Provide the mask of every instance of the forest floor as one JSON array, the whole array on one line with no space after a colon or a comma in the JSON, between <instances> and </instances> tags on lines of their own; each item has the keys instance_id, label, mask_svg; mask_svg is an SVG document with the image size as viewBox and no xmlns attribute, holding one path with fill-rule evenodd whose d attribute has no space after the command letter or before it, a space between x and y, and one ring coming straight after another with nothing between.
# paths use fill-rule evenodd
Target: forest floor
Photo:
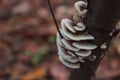
<instances>
[{"instance_id":1,"label":"forest floor","mask_svg":"<svg viewBox=\"0 0 120 80\"><path fill-rule=\"evenodd\" d=\"M58 58L56 44L55 38L56 40L56 29L50 13L48 7L46 0L0 0L0 80L68 80L68 78L70 73L70 69L68 69L62 64L60 62ZM101 62L96 73L97 80L120 80L120 34L118 34L118 36L113 40L109 49L106 53L105 57ZM57 19L58 24L60 25L60 20L67 17L70 18L75 12L73 5L73 3L78 0L51 0L52 5ZM120 28L120 22L117 26L117 28Z\"/></svg>"}]
</instances>

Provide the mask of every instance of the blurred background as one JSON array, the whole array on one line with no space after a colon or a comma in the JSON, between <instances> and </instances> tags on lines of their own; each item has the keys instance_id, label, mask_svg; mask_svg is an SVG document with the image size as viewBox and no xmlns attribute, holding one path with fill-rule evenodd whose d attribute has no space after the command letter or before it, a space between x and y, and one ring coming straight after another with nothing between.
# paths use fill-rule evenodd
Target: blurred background
<instances>
[{"instance_id":1,"label":"blurred background","mask_svg":"<svg viewBox=\"0 0 120 80\"><path fill-rule=\"evenodd\" d=\"M50 13L48 7L46 0L0 0L0 80L68 80L70 73L70 69L66 68L63 64L61 64L58 58L56 44L55 40L56 38L56 29ZM111 45L109 49L106 53L106 54L105 58L101 61L100 65L96 73L97 80L120 80L120 34L118 34L118 36L113 40ZM67 18L71 18L72 16L75 12L73 5L75 4L73 3L79 0L51 0L55 15L60 26L60 20L67 17ZM115 26L120 29L120 22Z\"/></svg>"}]
</instances>

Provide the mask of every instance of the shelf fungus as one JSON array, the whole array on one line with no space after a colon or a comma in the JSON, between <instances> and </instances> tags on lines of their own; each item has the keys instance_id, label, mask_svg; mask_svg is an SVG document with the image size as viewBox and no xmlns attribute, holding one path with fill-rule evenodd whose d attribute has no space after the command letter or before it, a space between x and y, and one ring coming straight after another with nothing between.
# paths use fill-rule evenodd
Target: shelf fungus
<instances>
[{"instance_id":1,"label":"shelf fungus","mask_svg":"<svg viewBox=\"0 0 120 80\"><path fill-rule=\"evenodd\" d=\"M60 31L62 36L62 38L59 33L57 33L57 37L56 41L58 49L58 53L60 61L67 67L74 69L76 69L80 68L82 62L83 63L84 63L86 58L88 59L86 60L94 61L96 57L92 55L92 51L98 47L94 44L90 43L90 41L95 39L94 36L93 36L87 32L86 31L86 27L83 20L87 12L86 6L87 8L87 3L82 1L77 1L79 2L76 2L74 6L77 12L75 14L79 15L79 18L78 16L73 16L73 20L71 20L67 18L61 20L61 27ZM78 21L81 20L83 21ZM78 17L78 19L76 18Z\"/></svg>"}]
</instances>

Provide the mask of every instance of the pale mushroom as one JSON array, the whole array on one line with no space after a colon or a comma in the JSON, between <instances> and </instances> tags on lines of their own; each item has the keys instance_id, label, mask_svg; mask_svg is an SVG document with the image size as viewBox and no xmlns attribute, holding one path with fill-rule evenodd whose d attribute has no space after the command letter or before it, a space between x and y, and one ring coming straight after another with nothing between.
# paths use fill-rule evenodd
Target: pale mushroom
<instances>
[{"instance_id":1,"label":"pale mushroom","mask_svg":"<svg viewBox=\"0 0 120 80\"><path fill-rule=\"evenodd\" d=\"M86 8L87 8L87 3L86 3L83 1L79 1L75 3L74 6L78 13L82 15L81 16L85 15L87 13L87 9L83 9L82 11L81 7Z\"/></svg>"},{"instance_id":2,"label":"pale mushroom","mask_svg":"<svg viewBox=\"0 0 120 80\"><path fill-rule=\"evenodd\" d=\"M61 26L68 28L71 32L75 33L76 32L73 27L73 23L70 19L66 18L67 19L62 19L61 24Z\"/></svg>"},{"instance_id":3,"label":"pale mushroom","mask_svg":"<svg viewBox=\"0 0 120 80\"><path fill-rule=\"evenodd\" d=\"M62 58L69 62L74 63L78 62L78 60L76 56L72 56L71 58L67 58L61 55L60 55Z\"/></svg>"},{"instance_id":4,"label":"pale mushroom","mask_svg":"<svg viewBox=\"0 0 120 80\"><path fill-rule=\"evenodd\" d=\"M90 50L81 50L74 53L76 54L76 55L84 57L88 56L93 52Z\"/></svg>"},{"instance_id":5,"label":"pale mushroom","mask_svg":"<svg viewBox=\"0 0 120 80\"><path fill-rule=\"evenodd\" d=\"M77 59L76 55L72 56L71 58L65 59L68 60L70 62L75 62L73 63L78 62L78 57ZM74 54L72 52L68 51L66 52L69 54Z\"/></svg>"},{"instance_id":6,"label":"pale mushroom","mask_svg":"<svg viewBox=\"0 0 120 80\"><path fill-rule=\"evenodd\" d=\"M62 46L62 47L67 48L61 41L62 38L61 37L57 31L57 37L56 41L58 49Z\"/></svg>"},{"instance_id":7,"label":"pale mushroom","mask_svg":"<svg viewBox=\"0 0 120 80\"><path fill-rule=\"evenodd\" d=\"M80 14L79 13L75 13L73 16L73 21L77 23L82 21L82 18Z\"/></svg>"},{"instance_id":8,"label":"pale mushroom","mask_svg":"<svg viewBox=\"0 0 120 80\"><path fill-rule=\"evenodd\" d=\"M74 42L72 45L80 49L91 50L96 49L98 47L96 45L86 42Z\"/></svg>"},{"instance_id":9,"label":"pale mushroom","mask_svg":"<svg viewBox=\"0 0 120 80\"><path fill-rule=\"evenodd\" d=\"M62 30L63 29L60 29L60 31L62 35L65 39L70 40L66 35L65 36Z\"/></svg>"},{"instance_id":10,"label":"pale mushroom","mask_svg":"<svg viewBox=\"0 0 120 80\"><path fill-rule=\"evenodd\" d=\"M57 32L57 40L56 41L58 50L58 54L65 57L66 58L71 58L72 56L76 56L75 55L71 53L67 53L66 48L65 50L66 45L65 47L61 42L61 38L59 34Z\"/></svg>"},{"instance_id":11,"label":"pale mushroom","mask_svg":"<svg viewBox=\"0 0 120 80\"><path fill-rule=\"evenodd\" d=\"M83 63L84 62L86 61L82 59L84 58L80 56L79 58L78 56L78 61Z\"/></svg>"},{"instance_id":12,"label":"pale mushroom","mask_svg":"<svg viewBox=\"0 0 120 80\"><path fill-rule=\"evenodd\" d=\"M67 27L63 26L62 27L63 34L72 40L80 41L81 40L93 40L94 38L94 37L87 33L80 34L76 34L72 33L69 31L68 31ZM64 25L64 21L62 24Z\"/></svg>"},{"instance_id":13,"label":"pale mushroom","mask_svg":"<svg viewBox=\"0 0 120 80\"><path fill-rule=\"evenodd\" d=\"M74 19L76 21L73 21L67 18L66 19L62 19L61 24L62 29L60 29L60 30L62 37L57 33L57 37L56 44L57 42L58 53L60 60L65 66L73 69L77 69L80 68L81 63L85 62L86 60L93 61L96 59L96 58L97 57L92 55L92 50L96 49L97 47L97 46L87 41L89 40L93 40L95 39L94 36L90 35L86 30L85 32L86 27L84 23L83 22L84 15L88 12L87 11L85 8L87 7L87 3L82 1L79 1L74 4L76 5L74 5L78 13L77 14Z\"/></svg>"},{"instance_id":14,"label":"pale mushroom","mask_svg":"<svg viewBox=\"0 0 120 80\"><path fill-rule=\"evenodd\" d=\"M85 33L81 34L77 34L69 33L68 30L67 32L65 28L61 28L63 29L64 36L65 35L72 40L78 41L83 40L94 40L94 37L89 34Z\"/></svg>"},{"instance_id":15,"label":"pale mushroom","mask_svg":"<svg viewBox=\"0 0 120 80\"><path fill-rule=\"evenodd\" d=\"M58 54L65 57L66 58L70 58L75 56L75 54L69 53L65 50L67 49L62 48L64 47L58 46Z\"/></svg>"},{"instance_id":16,"label":"pale mushroom","mask_svg":"<svg viewBox=\"0 0 120 80\"><path fill-rule=\"evenodd\" d=\"M61 46L65 46L61 43L61 38L59 34L57 32L57 37L56 42L58 50L58 54L61 55L66 56L64 57L70 58L72 56L66 53L64 48Z\"/></svg>"},{"instance_id":17,"label":"pale mushroom","mask_svg":"<svg viewBox=\"0 0 120 80\"><path fill-rule=\"evenodd\" d=\"M78 23L77 26L74 26L74 29L78 31L82 31L86 29L85 25L82 23Z\"/></svg>"},{"instance_id":18,"label":"pale mushroom","mask_svg":"<svg viewBox=\"0 0 120 80\"><path fill-rule=\"evenodd\" d=\"M60 61L67 67L74 69L76 69L80 68L80 64L78 63L72 63L67 61L60 56L59 57Z\"/></svg>"},{"instance_id":19,"label":"pale mushroom","mask_svg":"<svg viewBox=\"0 0 120 80\"><path fill-rule=\"evenodd\" d=\"M56 38L57 36L56 40L57 46L62 45L61 40L61 38L58 32L57 33Z\"/></svg>"},{"instance_id":20,"label":"pale mushroom","mask_svg":"<svg viewBox=\"0 0 120 80\"><path fill-rule=\"evenodd\" d=\"M69 41L64 39L61 39L61 42L65 45L68 50L77 51L81 50L80 49L72 45L73 44Z\"/></svg>"}]
</instances>

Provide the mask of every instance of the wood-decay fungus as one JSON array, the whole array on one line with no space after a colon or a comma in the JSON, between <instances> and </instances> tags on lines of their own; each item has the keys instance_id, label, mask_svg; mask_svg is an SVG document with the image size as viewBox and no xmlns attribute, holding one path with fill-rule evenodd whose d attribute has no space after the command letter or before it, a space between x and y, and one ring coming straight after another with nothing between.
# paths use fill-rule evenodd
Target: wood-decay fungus
<instances>
[{"instance_id":1,"label":"wood-decay fungus","mask_svg":"<svg viewBox=\"0 0 120 80\"><path fill-rule=\"evenodd\" d=\"M61 23L61 27L60 31L63 37L62 39L60 35L58 34L60 33L57 33L57 37L56 41L58 49L58 53L60 60L65 66L73 69L77 69L80 68L81 64L81 63L85 62L86 57L88 61L94 61L96 57L97 56L92 55L92 50L96 49L97 47L97 46L89 42L95 39L92 35L89 34L89 32L85 31L86 27L83 20L84 19L87 12L86 6L87 8L87 3L82 1L79 1L75 3L74 6L77 12L73 17L73 21L67 18L66 19L62 19Z\"/></svg>"}]
</instances>

